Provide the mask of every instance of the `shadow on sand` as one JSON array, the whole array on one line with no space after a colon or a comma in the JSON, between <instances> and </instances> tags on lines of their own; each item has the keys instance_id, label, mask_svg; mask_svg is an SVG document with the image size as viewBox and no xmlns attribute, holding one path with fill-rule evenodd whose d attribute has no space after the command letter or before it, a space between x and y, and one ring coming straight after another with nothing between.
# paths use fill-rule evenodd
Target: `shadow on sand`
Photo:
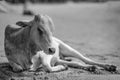
<instances>
[{"instance_id":1,"label":"shadow on sand","mask_svg":"<svg viewBox=\"0 0 120 80\"><path fill-rule=\"evenodd\" d=\"M68 74L73 73L73 75L72 76L75 76L74 73L77 73L77 75L79 75L80 76L80 74L93 74L94 75L94 74L97 74L98 75L99 74L99 75L101 74L104 75L104 74L120 74L120 70L117 71L117 72L111 73L112 72L104 71L104 70L99 70L95 72L89 72L81 69L75 69L75 70L71 68L71 69L62 72L55 73L53 74L53 73L50 74L48 73L50 76L47 76L47 74L40 70L39 70L36 73L38 72L38 73L42 73L42 74L36 74L34 72L27 72L27 71L24 71L24 72L19 72L19 73L17 73L12 71L12 67L9 65L9 63L6 62L6 63L0 63L0 80L38 80L41 79L42 77L47 76L47 77L44 77L48 79L48 78L51 78L50 76L54 76L54 77L52 77L52 78L55 78L58 77L61 78L61 77L59 77L59 76L61 76L61 73L65 75L68 75ZM57 76L57 74L59 75L59 76ZM37 79L39 77L39 79ZM68 73L66 74L66 73ZM56 74L56 75L55 74ZM55 75L55 76L54 76ZM66 78L67 78L67 77ZM43 79L44 80L44 79ZM46 80L46 79L45 80ZM58 80L58 79L57 80Z\"/></svg>"},{"instance_id":2,"label":"shadow on sand","mask_svg":"<svg viewBox=\"0 0 120 80\"><path fill-rule=\"evenodd\" d=\"M11 78L14 77L25 77L29 75L24 75L26 74L22 72L16 73L12 71L12 67L8 64L10 63L5 62L7 63L0 63L0 80L15 80Z\"/></svg>"}]
</instances>

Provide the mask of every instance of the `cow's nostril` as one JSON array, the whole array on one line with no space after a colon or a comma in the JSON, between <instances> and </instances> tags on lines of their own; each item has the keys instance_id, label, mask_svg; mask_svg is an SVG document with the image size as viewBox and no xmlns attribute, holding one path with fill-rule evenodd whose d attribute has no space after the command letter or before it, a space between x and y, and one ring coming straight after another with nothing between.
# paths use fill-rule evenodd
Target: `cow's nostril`
<instances>
[{"instance_id":1,"label":"cow's nostril","mask_svg":"<svg viewBox=\"0 0 120 80\"><path fill-rule=\"evenodd\" d=\"M55 48L49 48L49 52L50 54L54 54L55 52Z\"/></svg>"}]
</instances>

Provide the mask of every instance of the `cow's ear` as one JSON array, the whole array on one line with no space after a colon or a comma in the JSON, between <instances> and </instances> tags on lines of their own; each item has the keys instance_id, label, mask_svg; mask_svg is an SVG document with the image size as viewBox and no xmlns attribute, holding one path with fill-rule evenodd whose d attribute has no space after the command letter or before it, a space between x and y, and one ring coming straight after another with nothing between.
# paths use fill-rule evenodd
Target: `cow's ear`
<instances>
[{"instance_id":1,"label":"cow's ear","mask_svg":"<svg viewBox=\"0 0 120 80\"><path fill-rule=\"evenodd\" d=\"M17 24L16 25L23 27L24 27L28 26L28 22L19 21L15 23Z\"/></svg>"},{"instance_id":2,"label":"cow's ear","mask_svg":"<svg viewBox=\"0 0 120 80\"><path fill-rule=\"evenodd\" d=\"M35 15L34 20L34 21L39 22L40 22L40 17L42 16L38 15Z\"/></svg>"}]
</instances>

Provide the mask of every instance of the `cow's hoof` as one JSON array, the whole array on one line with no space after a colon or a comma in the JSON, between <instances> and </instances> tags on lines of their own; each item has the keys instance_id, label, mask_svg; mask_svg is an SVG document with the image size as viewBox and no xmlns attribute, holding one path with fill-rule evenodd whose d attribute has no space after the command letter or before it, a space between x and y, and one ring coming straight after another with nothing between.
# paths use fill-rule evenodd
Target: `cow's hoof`
<instances>
[{"instance_id":1,"label":"cow's hoof","mask_svg":"<svg viewBox=\"0 0 120 80\"><path fill-rule=\"evenodd\" d=\"M117 67L114 65L105 65L104 69L111 72L117 71L116 70Z\"/></svg>"},{"instance_id":2,"label":"cow's hoof","mask_svg":"<svg viewBox=\"0 0 120 80\"><path fill-rule=\"evenodd\" d=\"M91 66L87 68L87 71L91 72L95 72L97 68L95 67L97 66Z\"/></svg>"},{"instance_id":3,"label":"cow's hoof","mask_svg":"<svg viewBox=\"0 0 120 80\"><path fill-rule=\"evenodd\" d=\"M32 72L36 72L36 69L30 69L27 71Z\"/></svg>"},{"instance_id":4,"label":"cow's hoof","mask_svg":"<svg viewBox=\"0 0 120 80\"><path fill-rule=\"evenodd\" d=\"M68 66L64 64L63 66L66 68L63 70L68 70Z\"/></svg>"}]
</instances>

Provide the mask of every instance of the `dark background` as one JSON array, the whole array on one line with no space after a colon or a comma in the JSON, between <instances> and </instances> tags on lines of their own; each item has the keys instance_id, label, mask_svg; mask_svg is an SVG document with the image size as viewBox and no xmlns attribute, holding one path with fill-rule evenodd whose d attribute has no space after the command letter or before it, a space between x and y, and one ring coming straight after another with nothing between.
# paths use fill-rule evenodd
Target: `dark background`
<instances>
[{"instance_id":1,"label":"dark background","mask_svg":"<svg viewBox=\"0 0 120 80\"><path fill-rule=\"evenodd\" d=\"M78 2L82 2L80 1L85 2L100 2L113 1L111 0L4 0L11 3L24 3L25 1L29 1L33 3L39 3L37 2L42 3L57 3L61 2L61 3L69 1ZM115 1L119 1L117 0L112 0Z\"/></svg>"}]
</instances>

